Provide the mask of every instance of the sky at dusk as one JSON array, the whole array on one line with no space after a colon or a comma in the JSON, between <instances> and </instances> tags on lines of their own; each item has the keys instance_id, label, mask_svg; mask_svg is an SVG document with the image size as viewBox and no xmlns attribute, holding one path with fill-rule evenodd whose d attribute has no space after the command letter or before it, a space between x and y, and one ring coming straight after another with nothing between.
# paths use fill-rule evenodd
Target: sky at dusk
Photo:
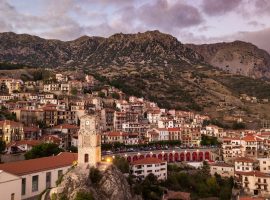
<instances>
[{"instance_id":1,"label":"sky at dusk","mask_svg":"<svg viewBox=\"0 0 270 200\"><path fill-rule=\"evenodd\" d=\"M107 37L115 33L131 33L144 32L148 30L158 30L162 32L168 33L178 38L182 43L208 43L239 40L250 42L270 52L270 0L0 0L0 32L6 32L11 31L17 33L26 33L39 36L45 38L65 40L73 40L83 35L94 36L102 36Z\"/></svg>"}]
</instances>

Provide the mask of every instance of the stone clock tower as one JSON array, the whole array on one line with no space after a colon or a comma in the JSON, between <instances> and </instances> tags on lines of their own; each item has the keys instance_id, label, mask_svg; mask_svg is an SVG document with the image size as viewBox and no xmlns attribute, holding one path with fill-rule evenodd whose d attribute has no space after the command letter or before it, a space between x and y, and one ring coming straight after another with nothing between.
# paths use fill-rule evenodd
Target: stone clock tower
<instances>
[{"instance_id":1,"label":"stone clock tower","mask_svg":"<svg viewBox=\"0 0 270 200\"><path fill-rule=\"evenodd\" d=\"M78 135L78 165L83 165L96 166L98 162L102 161L101 160L101 143L100 126L99 117L95 115L85 115L80 118L80 129Z\"/></svg>"}]
</instances>

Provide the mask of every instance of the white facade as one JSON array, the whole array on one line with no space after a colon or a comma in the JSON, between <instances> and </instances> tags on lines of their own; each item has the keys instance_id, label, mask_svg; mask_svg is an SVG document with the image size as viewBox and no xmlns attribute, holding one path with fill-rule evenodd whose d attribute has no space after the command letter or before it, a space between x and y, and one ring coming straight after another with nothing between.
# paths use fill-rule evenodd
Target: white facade
<instances>
[{"instance_id":1,"label":"white facade","mask_svg":"<svg viewBox=\"0 0 270 200\"><path fill-rule=\"evenodd\" d=\"M19 191L23 191L21 195L22 199L25 199L36 196L42 193L46 188L55 187L56 187L56 182L60 176L66 173L71 166L66 166L68 167L64 167L55 169L51 169L51 170L34 173L21 176L20 189ZM37 180L37 185L35 181L35 180ZM25 185L24 187L24 183L25 181Z\"/></svg>"},{"instance_id":2,"label":"white facade","mask_svg":"<svg viewBox=\"0 0 270 200\"><path fill-rule=\"evenodd\" d=\"M131 170L132 174L143 179L148 175L151 173L155 175L158 179L162 180L166 180L167 178L167 163L166 161L162 161L156 158L146 158L134 162L133 164L132 162Z\"/></svg>"},{"instance_id":3,"label":"white facade","mask_svg":"<svg viewBox=\"0 0 270 200\"><path fill-rule=\"evenodd\" d=\"M0 199L7 200L21 200L21 178L18 176L8 173L4 171L0 170Z\"/></svg>"},{"instance_id":4,"label":"white facade","mask_svg":"<svg viewBox=\"0 0 270 200\"><path fill-rule=\"evenodd\" d=\"M250 172L254 170L254 167L255 161L251 160L247 158L240 158L236 159L234 164L235 166L235 171L238 172Z\"/></svg>"},{"instance_id":5,"label":"white facade","mask_svg":"<svg viewBox=\"0 0 270 200\"><path fill-rule=\"evenodd\" d=\"M259 163L259 167L261 172L266 173L270 173L270 158L260 158L258 159Z\"/></svg>"},{"instance_id":6,"label":"white facade","mask_svg":"<svg viewBox=\"0 0 270 200\"><path fill-rule=\"evenodd\" d=\"M270 185L270 175L257 171L252 171L254 172L249 172L242 174L242 186L244 190L244 192L250 195L258 195L264 197L270 197L269 187Z\"/></svg>"}]
</instances>

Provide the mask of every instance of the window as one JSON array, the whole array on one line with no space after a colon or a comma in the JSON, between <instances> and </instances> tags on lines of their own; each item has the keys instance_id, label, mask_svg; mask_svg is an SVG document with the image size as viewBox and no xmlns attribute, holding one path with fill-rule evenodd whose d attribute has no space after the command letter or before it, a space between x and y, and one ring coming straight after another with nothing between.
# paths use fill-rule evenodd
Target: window
<instances>
[{"instance_id":1,"label":"window","mask_svg":"<svg viewBox=\"0 0 270 200\"><path fill-rule=\"evenodd\" d=\"M21 190L22 195L25 195L26 191L26 178L22 178L22 192Z\"/></svg>"},{"instance_id":2,"label":"window","mask_svg":"<svg viewBox=\"0 0 270 200\"><path fill-rule=\"evenodd\" d=\"M147 165L147 167L152 167L152 165Z\"/></svg>"},{"instance_id":3,"label":"window","mask_svg":"<svg viewBox=\"0 0 270 200\"><path fill-rule=\"evenodd\" d=\"M86 154L84 156L84 162L87 163L89 162L89 156L90 155Z\"/></svg>"},{"instance_id":4,"label":"window","mask_svg":"<svg viewBox=\"0 0 270 200\"><path fill-rule=\"evenodd\" d=\"M58 170L58 178L60 178L63 174L63 170Z\"/></svg>"},{"instance_id":5,"label":"window","mask_svg":"<svg viewBox=\"0 0 270 200\"><path fill-rule=\"evenodd\" d=\"M34 176L32 178L32 192L34 192L38 191L38 179L39 179L38 175Z\"/></svg>"},{"instance_id":6,"label":"window","mask_svg":"<svg viewBox=\"0 0 270 200\"><path fill-rule=\"evenodd\" d=\"M13 192L11 195L11 200L14 200L15 198L15 194Z\"/></svg>"},{"instance_id":7,"label":"window","mask_svg":"<svg viewBox=\"0 0 270 200\"><path fill-rule=\"evenodd\" d=\"M51 186L51 172L46 172L46 188L50 188Z\"/></svg>"}]
</instances>

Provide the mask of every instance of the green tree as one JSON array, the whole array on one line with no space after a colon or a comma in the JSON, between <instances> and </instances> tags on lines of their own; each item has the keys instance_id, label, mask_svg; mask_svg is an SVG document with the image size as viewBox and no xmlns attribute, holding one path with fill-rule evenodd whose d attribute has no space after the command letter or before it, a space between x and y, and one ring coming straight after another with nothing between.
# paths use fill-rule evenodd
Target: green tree
<instances>
[{"instance_id":1,"label":"green tree","mask_svg":"<svg viewBox=\"0 0 270 200\"><path fill-rule=\"evenodd\" d=\"M43 157L46 157L59 154L63 150L59 148L57 144L51 143L42 143L42 144L35 146L29 151L24 155L26 160L31 159Z\"/></svg>"},{"instance_id":2,"label":"green tree","mask_svg":"<svg viewBox=\"0 0 270 200\"><path fill-rule=\"evenodd\" d=\"M78 192L76 195L76 196L75 200L94 200L94 199L91 193L90 192L86 192L80 191L82 192Z\"/></svg>"},{"instance_id":3,"label":"green tree","mask_svg":"<svg viewBox=\"0 0 270 200\"><path fill-rule=\"evenodd\" d=\"M116 99L120 99L120 95L118 93L114 92L113 94L112 92L112 98Z\"/></svg>"},{"instance_id":4,"label":"green tree","mask_svg":"<svg viewBox=\"0 0 270 200\"><path fill-rule=\"evenodd\" d=\"M90 170L89 174L89 178L93 184L98 184L102 177L102 175L100 171L96 168L95 167L91 167Z\"/></svg>"},{"instance_id":5,"label":"green tree","mask_svg":"<svg viewBox=\"0 0 270 200\"><path fill-rule=\"evenodd\" d=\"M100 91L98 94L99 97L104 98L105 97L105 93Z\"/></svg>"},{"instance_id":6,"label":"green tree","mask_svg":"<svg viewBox=\"0 0 270 200\"><path fill-rule=\"evenodd\" d=\"M77 88L73 87L71 89L71 93L74 97L75 96L79 93L78 92Z\"/></svg>"},{"instance_id":7,"label":"green tree","mask_svg":"<svg viewBox=\"0 0 270 200\"><path fill-rule=\"evenodd\" d=\"M238 123L239 122L234 122L232 126L233 129L237 130L241 129L245 129L245 124L240 122Z\"/></svg>"},{"instance_id":8,"label":"green tree","mask_svg":"<svg viewBox=\"0 0 270 200\"><path fill-rule=\"evenodd\" d=\"M67 148L67 151L71 152L76 153L78 152L78 148L74 146L69 146L71 147Z\"/></svg>"},{"instance_id":9,"label":"green tree","mask_svg":"<svg viewBox=\"0 0 270 200\"><path fill-rule=\"evenodd\" d=\"M116 156L113 160L113 164L123 173L129 173L129 165L128 161L124 158L119 156Z\"/></svg>"},{"instance_id":10,"label":"green tree","mask_svg":"<svg viewBox=\"0 0 270 200\"><path fill-rule=\"evenodd\" d=\"M0 139L0 154L4 152L6 148L6 144L5 141L1 141Z\"/></svg>"}]
</instances>

